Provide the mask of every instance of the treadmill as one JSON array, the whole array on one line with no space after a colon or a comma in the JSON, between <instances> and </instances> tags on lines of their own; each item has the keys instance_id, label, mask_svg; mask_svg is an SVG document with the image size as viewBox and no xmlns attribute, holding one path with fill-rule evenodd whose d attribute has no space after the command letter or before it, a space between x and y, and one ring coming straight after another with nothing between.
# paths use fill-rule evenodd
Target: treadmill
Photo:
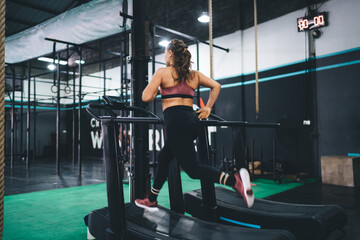
<instances>
[{"instance_id":1,"label":"treadmill","mask_svg":"<svg viewBox=\"0 0 360 240\"><path fill-rule=\"evenodd\" d=\"M286 240L295 239L292 233L285 230L261 230L240 228L206 221L190 217L172 210L167 209L161 206L157 212L150 212L144 209L138 207L133 203L128 203L124 204L124 198L122 180L123 165L118 163L117 153L118 149L118 143L115 125L119 123L158 124L162 124L162 120L147 110L135 107L127 106L123 103L113 98L106 97L106 104L100 104L92 103L87 106L87 111L96 119L101 121L104 147L103 149L105 166L108 204L108 207L93 211L84 218L86 224L91 235L98 240L113 240L142 239L178 239L215 240L224 239L228 240L243 239L255 240L259 239L276 240ZM136 111L144 113L146 117L121 117L110 114L112 116L100 116L96 109L109 110L115 110ZM169 184L176 185L176 183L172 183L171 176L174 171L169 171Z\"/></svg>"},{"instance_id":2,"label":"treadmill","mask_svg":"<svg viewBox=\"0 0 360 240\"><path fill-rule=\"evenodd\" d=\"M283 203L256 198L253 207L249 209L245 205L242 199L235 192L222 187L214 187L214 183L205 182L201 182L202 189L191 191L184 194L185 206L185 211L196 217L210 221L224 223L258 229L285 229L293 233L297 239L315 240L326 239L333 231L337 229L341 231L347 220L347 215L342 207L335 205L307 205ZM245 167L245 156L243 139L241 134L245 127L270 128L279 128L282 123L253 123L237 121L226 121L220 117L212 114L214 120L200 121L204 127L199 137L198 148L198 152L201 160L209 164L209 157L207 133L207 126L230 126L232 131L234 146L242 146L237 149L233 148L236 168Z\"/></svg>"}]
</instances>

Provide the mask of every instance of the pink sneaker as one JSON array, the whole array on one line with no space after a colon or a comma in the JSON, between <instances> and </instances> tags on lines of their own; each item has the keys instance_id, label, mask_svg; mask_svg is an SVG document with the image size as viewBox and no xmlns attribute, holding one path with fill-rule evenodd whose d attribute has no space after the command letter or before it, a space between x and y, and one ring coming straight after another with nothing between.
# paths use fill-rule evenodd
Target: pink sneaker
<instances>
[{"instance_id":1,"label":"pink sneaker","mask_svg":"<svg viewBox=\"0 0 360 240\"><path fill-rule=\"evenodd\" d=\"M254 200L254 196L253 192L251 188L250 178L249 174L247 170L243 168L241 168L239 172L238 172L234 175L236 180L235 184L233 188L235 189L237 193L243 197L244 201L248 208L250 208L253 206Z\"/></svg>"},{"instance_id":2,"label":"pink sneaker","mask_svg":"<svg viewBox=\"0 0 360 240\"><path fill-rule=\"evenodd\" d=\"M136 198L135 203L138 207L146 209L151 212L159 211L158 210L158 203L157 201L151 202L150 202L148 198L143 198L145 199L137 199Z\"/></svg>"}]
</instances>

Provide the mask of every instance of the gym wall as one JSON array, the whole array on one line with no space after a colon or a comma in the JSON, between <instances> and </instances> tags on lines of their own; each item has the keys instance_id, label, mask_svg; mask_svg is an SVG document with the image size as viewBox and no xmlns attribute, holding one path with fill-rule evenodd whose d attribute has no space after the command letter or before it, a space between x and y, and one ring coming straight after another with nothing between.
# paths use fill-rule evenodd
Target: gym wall
<instances>
[{"instance_id":1,"label":"gym wall","mask_svg":"<svg viewBox=\"0 0 360 240\"><path fill-rule=\"evenodd\" d=\"M324 3L318 11L329 11L329 26L320 29L322 33L319 39L315 39L315 51L316 59L307 60L309 56L308 50L309 44L307 34L297 32L296 19L305 15L306 9L299 10L258 25L258 56L260 88L260 122L275 122L284 117L291 118L301 124L305 120L311 120L311 126L301 126L301 131L299 136L297 154L295 146L289 147L278 142L277 159L290 163L289 167L293 169L297 167L313 176L320 176L319 160L321 156L330 154L345 155L350 152L360 152L359 124L360 118L360 107L358 98L360 53L360 29L355 27L350 30L344 27L360 21L360 15L356 12L360 7L360 2L356 0L343 1L339 0L331 0ZM255 56L254 27L214 39L214 44L230 49L230 53L214 48L214 79L223 85L216 107L216 112L226 119L255 121L255 91L254 86ZM246 130L246 142L249 147L251 139L255 137L255 160L260 159L259 146L263 145L263 160L272 159L272 139L276 137L274 130ZM209 76L209 51L208 46L200 44L200 71ZM229 148L231 144L228 135L219 132L217 142L219 147L223 144ZM193 55L193 69L196 69L196 45L188 47ZM203 88L201 94L205 100L209 92ZM218 162L222 158L222 149L218 150ZM228 149L225 157L231 157L231 153ZM156 59L163 60L163 54Z\"/></svg>"}]
</instances>

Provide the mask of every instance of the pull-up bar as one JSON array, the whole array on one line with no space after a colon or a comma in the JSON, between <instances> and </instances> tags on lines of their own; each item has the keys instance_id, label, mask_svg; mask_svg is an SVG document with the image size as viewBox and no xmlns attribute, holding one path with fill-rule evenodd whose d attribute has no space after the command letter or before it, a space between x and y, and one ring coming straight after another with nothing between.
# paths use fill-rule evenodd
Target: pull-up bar
<instances>
[{"instance_id":1,"label":"pull-up bar","mask_svg":"<svg viewBox=\"0 0 360 240\"><path fill-rule=\"evenodd\" d=\"M209 43L205 41L200 40L195 37L179 32L175 30L164 27L158 25L154 25L154 28L156 28L172 33L184 38L197 42L203 43L209 45ZM224 48L213 44L213 47L220 49L224 51L229 52L229 48Z\"/></svg>"},{"instance_id":2,"label":"pull-up bar","mask_svg":"<svg viewBox=\"0 0 360 240\"><path fill-rule=\"evenodd\" d=\"M121 56L121 53L113 51L108 50L100 49L93 47L87 46L83 44L78 44L61 40L50 38L45 38L45 40L54 42L59 43L66 44L78 47L81 47L97 51L102 51L102 52L117 56Z\"/></svg>"}]
</instances>

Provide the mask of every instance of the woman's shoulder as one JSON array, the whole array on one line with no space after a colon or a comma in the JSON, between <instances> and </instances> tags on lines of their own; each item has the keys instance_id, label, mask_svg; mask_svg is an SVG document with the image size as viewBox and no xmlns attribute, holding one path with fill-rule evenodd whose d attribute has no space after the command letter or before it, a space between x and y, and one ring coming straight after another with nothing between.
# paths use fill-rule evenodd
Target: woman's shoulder
<instances>
[{"instance_id":1,"label":"woman's shoulder","mask_svg":"<svg viewBox=\"0 0 360 240\"><path fill-rule=\"evenodd\" d=\"M159 74L166 74L171 73L172 69L171 67L163 67L159 68L156 72Z\"/></svg>"},{"instance_id":2,"label":"woman's shoulder","mask_svg":"<svg viewBox=\"0 0 360 240\"><path fill-rule=\"evenodd\" d=\"M190 74L192 78L197 78L198 76L199 71L195 70L190 70Z\"/></svg>"}]
</instances>

